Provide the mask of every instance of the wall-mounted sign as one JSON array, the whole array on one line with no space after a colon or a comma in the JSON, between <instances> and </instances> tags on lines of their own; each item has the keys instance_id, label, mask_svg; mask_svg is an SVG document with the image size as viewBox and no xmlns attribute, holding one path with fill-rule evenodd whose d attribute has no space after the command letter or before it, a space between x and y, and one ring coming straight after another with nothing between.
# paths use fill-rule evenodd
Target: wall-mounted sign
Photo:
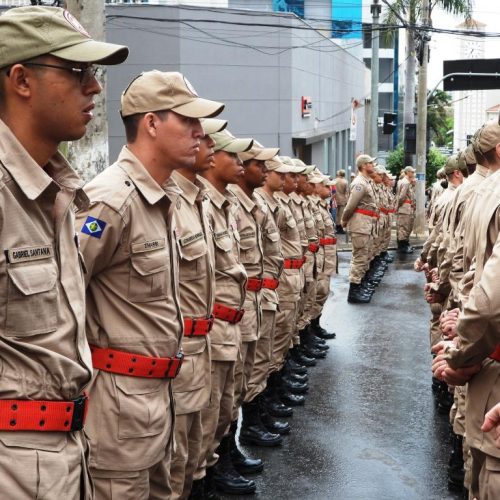
<instances>
[{"instance_id":1,"label":"wall-mounted sign","mask_svg":"<svg viewBox=\"0 0 500 500\"><path fill-rule=\"evenodd\" d=\"M311 115L312 103L312 98L309 96L302 96L301 100L301 104L302 116L303 118L312 116Z\"/></svg>"}]
</instances>

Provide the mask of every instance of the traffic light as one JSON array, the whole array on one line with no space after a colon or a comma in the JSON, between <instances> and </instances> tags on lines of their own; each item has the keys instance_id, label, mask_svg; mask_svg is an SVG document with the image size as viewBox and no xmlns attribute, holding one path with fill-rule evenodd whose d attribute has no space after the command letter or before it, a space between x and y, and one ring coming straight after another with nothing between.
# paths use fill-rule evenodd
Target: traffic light
<instances>
[{"instance_id":1,"label":"traffic light","mask_svg":"<svg viewBox=\"0 0 500 500\"><path fill-rule=\"evenodd\" d=\"M397 126L397 114L395 113L384 113L383 120L383 134L387 135L391 134L396 130Z\"/></svg>"},{"instance_id":2,"label":"traffic light","mask_svg":"<svg viewBox=\"0 0 500 500\"><path fill-rule=\"evenodd\" d=\"M406 154L416 154L416 124L405 124L404 145L404 149Z\"/></svg>"}]
</instances>

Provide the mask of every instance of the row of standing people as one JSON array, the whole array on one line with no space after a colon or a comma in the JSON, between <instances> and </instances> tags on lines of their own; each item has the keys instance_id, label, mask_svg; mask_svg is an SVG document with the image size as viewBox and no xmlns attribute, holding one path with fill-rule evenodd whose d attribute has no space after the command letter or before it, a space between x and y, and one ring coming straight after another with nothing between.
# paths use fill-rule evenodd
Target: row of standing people
<instances>
[{"instance_id":1,"label":"row of standing people","mask_svg":"<svg viewBox=\"0 0 500 500\"><path fill-rule=\"evenodd\" d=\"M425 272L426 282L424 293L431 310L430 331L430 345L434 358L432 366L434 391L439 412L450 416L451 451L448 466L449 488L463 492L464 498L483 500L499 499L500 485L500 339L498 324L499 305L498 280L498 211L500 207L498 188L498 172L500 168L500 125L491 121L479 129L466 149L448 158L444 169L445 181L437 185L432 197L429 224L429 236L415 265L415 270Z\"/></svg>"},{"instance_id":2,"label":"row of standing people","mask_svg":"<svg viewBox=\"0 0 500 500\"><path fill-rule=\"evenodd\" d=\"M335 229L328 208L331 179L299 160L278 156L279 148L266 148L252 139L235 138L226 128L228 122L212 118L222 112L224 104L200 98L182 73L147 71L135 78L122 93L120 107L127 142L116 161L85 186L57 149L61 141L80 139L92 117L93 99L102 89L91 64L118 64L127 58L128 48L94 41L69 13L59 8L31 7L12 9L0 18L0 35L10 50L2 51L0 82L0 235L5 248L0 257L3 308L2 319L0 453L2 457L2 491L10 498L126 499L217 498L217 493L254 493L256 484L241 474L261 472L263 461L246 456L237 445L279 446L290 429L289 423L274 417L288 417L304 401L308 386L307 368L326 356L326 339L335 337L320 326L321 311L328 297L337 259Z\"/></svg>"}]
</instances>

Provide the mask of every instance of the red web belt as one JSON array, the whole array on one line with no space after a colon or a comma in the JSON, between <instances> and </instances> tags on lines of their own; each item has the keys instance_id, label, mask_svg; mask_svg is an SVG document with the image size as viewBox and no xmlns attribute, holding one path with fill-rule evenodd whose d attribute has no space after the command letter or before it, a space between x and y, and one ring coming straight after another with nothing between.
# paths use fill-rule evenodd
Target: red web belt
<instances>
[{"instance_id":1,"label":"red web belt","mask_svg":"<svg viewBox=\"0 0 500 500\"><path fill-rule=\"evenodd\" d=\"M245 311L242 309L237 309L229 307L219 303L214 303L214 317L221 320L226 321L232 324L235 324L240 322L243 316Z\"/></svg>"},{"instance_id":2,"label":"red web belt","mask_svg":"<svg viewBox=\"0 0 500 500\"><path fill-rule=\"evenodd\" d=\"M315 243L309 243L308 248L312 253L317 253L319 249L319 245Z\"/></svg>"},{"instance_id":3,"label":"red web belt","mask_svg":"<svg viewBox=\"0 0 500 500\"><path fill-rule=\"evenodd\" d=\"M284 262L284 268L287 269L300 269L303 265L305 260L301 259L285 259Z\"/></svg>"},{"instance_id":4,"label":"red web belt","mask_svg":"<svg viewBox=\"0 0 500 500\"><path fill-rule=\"evenodd\" d=\"M199 336L206 336L211 330L213 325L214 319L213 315L208 318L184 318L184 336L190 337Z\"/></svg>"},{"instance_id":5,"label":"red web belt","mask_svg":"<svg viewBox=\"0 0 500 500\"><path fill-rule=\"evenodd\" d=\"M264 288L273 290L277 289L279 285L279 281L278 279L270 278L263 278L262 283L262 288Z\"/></svg>"},{"instance_id":6,"label":"red web belt","mask_svg":"<svg viewBox=\"0 0 500 500\"><path fill-rule=\"evenodd\" d=\"M100 370L122 375L145 378L166 378L173 379L178 375L183 361L183 354L179 353L176 357L166 358L147 356L106 348L102 348L91 345L93 367Z\"/></svg>"},{"instance_id":7,"label":"red web belt","mask_svg":"<svg viewBox=\"0 0 500 500\"><path fill-rule=\"evenodd\" d=\"M370 210L362 209L360 209L358 208L354 210L354 212L372 217L377 218L379 218L379 214L376 212Z\"/></svg>"},{"instance_id":8,"label":"red web belt","mask_svg":"<svg viewBox=\"0 0 500 500\"><path fill-rule=\"evenodd\" d=\"M246 286L247 290L252 291L256 291L254 292L261 290L263 286L262 281L262 279L249 277L247 280L247 284Z\"/></svg>"},{"instance_id":9,"label":"red web belt","mask_svg":"<svg viewBox=\"0 0 500 500\"><path fill-rule=\"evenodd\" d=\"M337 243L337 238L333 237L335 238L320 238L319 240L319 244L323 246L334 245Z\"/></svg>"},{"instance_id":10,"label":"red web belt","mask_svg":"<svg viewBox=\"0 0 500 500\"><path fill-rule=\"evenodd\" d=\"M88 407L88 398L85 394L71 401L52 401L30 400L0 400L0 431L48 431L52 432L57 431L77 431L82 429L85 421Z\"/></svg>"}]
</instances>

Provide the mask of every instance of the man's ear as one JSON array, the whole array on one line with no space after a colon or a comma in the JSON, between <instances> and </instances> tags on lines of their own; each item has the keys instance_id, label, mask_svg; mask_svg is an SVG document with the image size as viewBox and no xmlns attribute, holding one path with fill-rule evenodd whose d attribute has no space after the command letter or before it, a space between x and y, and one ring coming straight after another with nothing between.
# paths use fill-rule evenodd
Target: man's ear
<instances>
[{"instance_id":1,"label":"man's ear","mask_svg":"<svg viewBox=\"0 0 500 500\"><path fill-rule=\"evenodd\" d=\"M32 93L31 84L33 80L33 73L27 67L20 64L15 64L10 69L4 80L5 93L13 93L23 98L29 98Z\"/></svg>"}]
</instances>

